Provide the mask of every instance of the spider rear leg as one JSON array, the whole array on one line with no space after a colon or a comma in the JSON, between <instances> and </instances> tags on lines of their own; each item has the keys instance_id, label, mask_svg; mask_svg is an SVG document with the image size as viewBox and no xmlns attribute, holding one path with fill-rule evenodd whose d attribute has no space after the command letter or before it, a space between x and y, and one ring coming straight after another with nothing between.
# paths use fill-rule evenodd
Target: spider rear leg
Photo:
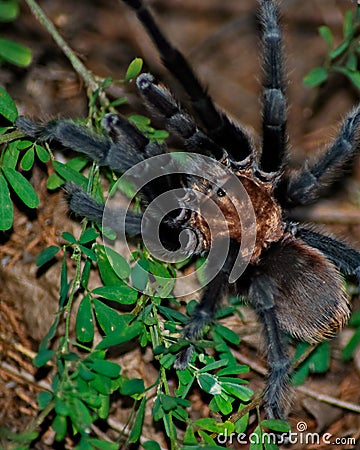
<instances>
[{"instance_id":1,"label":"spider rear leg","mask_svg":"<svg viewBox=\"0 0 360 450\"><path fill-rule=\"evenodd\" d=\"M360 105L357 106L348 114L341 127L338 137L319 160L310 166L307 163L296 175L290 175L288 179L284 181L286 186L280 188L287 191L281 203L293 206L309 204L319 198L333 182L341 176L345 167L354 157L358 152L359 148Z\"/></svg>"},{"instance_id":2,"label":"spider rear leg","mask_svg":"<svg viewBox=\"0 0 360 450\"><path fill-rule=\"evenodd\" d=\"M263 137L262 152L260 162L260 168L266 172L274 172L281 169L286 152L287 140L286 126L287 114L287 105L284 86L282 45L282 37L278 22L276 7L272 0L262 0L260 3L260 17L263 28L263 52L264 58L263 69L264 73L263 86L263 109L262 113L263 129Z\"/></svg>"},{"instance_id":3,"label":"spider rear leg","mask_svg":"<svg viewBox=\"0 0 360 450\"><path fill-rule=\"evenodd\" d=\"M223 113L217 110L211 98L193 71L189 63L179 51L172 45L159 28L154 18L149 9L142 0L122 0L128 5L134 9L139 19L156 46L161 56L163 62L165 66L178 81L184 90L189 96L194 112L200 121L205 133L215 142L219 145L224 147L236 161L242 161L254 152L249 138L243 130L230 121L230 119Z\"/></svg>"},{"instance_id":4,"label":"spider rear leg","mask_svg":"<svg viewBox=\"0 0 360 450\"><path fill-rule=\"evenodd\" d=\"M335 264L342 273L355 276L360 281L360 252L349 247L343 243L329 236L327 236L299 225L293 224L291 226L293 230L294 235L302 240L310 246L317 249L321 252L331 261Z\"/></svg>"},{"instance_id":5,"label":"spider rear leg","mask_svg":"<svg viewBox=\"0 0 360 450\"><path fill-rule=\"evenodd\" d=\"M267 275L255 277L252 281L249 292L249 297L263 325L265 342L267 350L267 355L269 367L269 373L264 396L268 417L271 418L285 419L287 413L288 405L290 360L286 351L283 337L276 314L274 298L276 294L276 290L275 283Z\"/></svg>"}]
</instances>

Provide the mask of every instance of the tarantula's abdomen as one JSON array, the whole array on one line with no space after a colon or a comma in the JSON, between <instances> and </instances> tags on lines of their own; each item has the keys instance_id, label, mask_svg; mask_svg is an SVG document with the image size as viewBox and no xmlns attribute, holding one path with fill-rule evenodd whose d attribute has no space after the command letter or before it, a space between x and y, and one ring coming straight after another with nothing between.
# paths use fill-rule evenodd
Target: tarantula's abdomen
<instances>
[{"instance_id":1,"label":"tarantula's abdomen","mask_svg":"<svg viewBox=\"0 0 360 450\"><path fill-rule=\"evenodd\" d=\"M334 336L346 323L349 318L350 312L348 300L344 287L343 279L339 271L332 262L325 257L320 251L291 236L288 236L268 250L262 259L259 266L275 283L277 291L275 309L278 320L282 329L298 339L313 343Z\"/></svg>"}]
</instances>

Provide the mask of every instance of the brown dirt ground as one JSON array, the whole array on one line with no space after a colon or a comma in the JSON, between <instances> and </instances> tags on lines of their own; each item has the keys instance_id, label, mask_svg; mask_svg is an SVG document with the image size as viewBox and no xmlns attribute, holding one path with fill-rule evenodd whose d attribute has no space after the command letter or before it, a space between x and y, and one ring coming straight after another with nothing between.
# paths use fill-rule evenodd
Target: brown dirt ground
<instances>
[{"instance_id":1,"label":"brown dirt ground","mask_svg":"<svg viewBox=\"0 0 360 450\"><path fill-rule=\"evenodd\" d=\"M9 426L15 433L23 430L36 413L36 395L41 389L41 383L37 381L31 359L48 328L57 303L59 264L43 275L37 274L34 263L35 256L46 246L58 243L62 231L75 229L78 225L67 217L65 204L60 193L49 193L46 189L46 174L42 168L33 170L31 181L41 197L41 205L35 215L17 208L13 231L1 235L0 302L0 426ZM247 125L256 133L260 130L259 101L259 80L261 76L258 52L259 48L255 22L256 0L152 0L152 4L164 29L190 59L219 106ZM322 63L325 47L316 30L322 24L330 26L339 42L341 34L343 12L354 5L347 0L288 0L281 3L287 59L289 108L289 132L295 164L304 155L312 155L335 135L339 120L359 99L359 92L340 76L334 76L320 91L302 86L302 79L310 69ZM120 3L103 0L94 1L44 0L41 5L82 60L96 75L122 78L129 62L136 56L144 57L148 69L164 79L168 79L152 46L132 13ZM20 69L4 64L0 71L0 81L15 99L21 113L40 119L52 117L79 117L87 115L87 101L84 87L65 57L23 4L21 15L14 23L2 25L1 34L30 46L35 56L29 69ZM359 405L360 398L360 351L354 360L348 363L341 362L340 351L352 331L345 330L331 343L332 353L331 368L327 374L310 377L302 391L298 390L290 418L294 431L299 420L306 422L309 431L329 432L335 437L351 436L358 439L360 435L360 416L345 409L328 405L307 395L305 390L327 395ZM343 190L313 207L299 212L301 217L321 223L333 232L345 238L356 248L360 249L360 218L359 201L360 163L356 162L353 172L344 181ZM243 338L238 350L240 360L246 360L254 367L265 367L256 337L260 329L250 313L245 326L234 318L227 321ZM128 374L150 381L155 374L147 356L135 351L120 359ZM143 435L157 440L163 448L167 448L162 434L153 428L149 410ZM119 424L126 422L130 407L117 403L112 412L112 420ZM209 413L201 398L194 394L192 412L195 418ZM125 87L132 111L141 111L141 105L133 88ZM52 448L52 433L48 430L36 448L43 449ZM251 388L263 387L263 377L253 371L249 377ZM320 449L328 446L296 444L292 448ZM125 92L117 87L111 94L122 96ZM340 449L354 448L348 445L336 445ZM109 432L109 437L115 437L116 432Z\"/></svg>"}]
</instances>

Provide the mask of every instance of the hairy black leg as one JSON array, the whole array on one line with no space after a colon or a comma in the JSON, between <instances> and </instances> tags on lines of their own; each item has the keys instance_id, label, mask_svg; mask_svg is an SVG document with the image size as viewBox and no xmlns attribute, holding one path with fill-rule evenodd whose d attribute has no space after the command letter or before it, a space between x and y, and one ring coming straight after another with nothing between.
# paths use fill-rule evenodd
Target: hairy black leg
<instances>
[{"instance_id":1,"label":"hairy black leg","mask_svg":"<svg viewBox=\"0 0 360 450\"><path fill-rule=\"evenodd\" d=\"M346 166L358 152L359 141L360 111L360 106L356 106L348 115L343 123L338 136L335 141L318 161L311 165L306 164L297 174L290 176L288 180L284 180L287 185L281 189L286 189L286 193L282 203L292 206L309 204L314 201L322 194L326 192L326 188L339 178L343 173L343 171Z\"/></svg>"},{"instance_id":2,"label":"hairy black leg","mask_svg":"<svg viewBox=\"0 0 360 450\"><path fill-rule=\"evenodd\" d=\"M102 223L104 211L104 205L95 201L92 197L76 185L73 183L67 183L65 188L67 200L70 210L77 215L84 217L100 225ZM125 230L123 228L123 220L125 212L124 210L111 211L107 211L107 221L111 226L112 230L116 232L121 231L125 231L128 236L136 236L141 234L141 226L142 214L140 214L130 210L126 212L125 223Z\"/></svg>"},{"instance_id":3,"label":"hairy black leg","mask_svg":"<svg viewBox=\"0 0 360 450\"><path fill-rule=\"evenodd\" d=\"M269 367L269 373L264 396L267 412L269 418L285 418L288 406L289 378L290 361L286 349L283 337L275 311L275 298L277 294L277 290L275 284L271 278L265 275L261 276L260 275L252 279L249 291L249 297L263 325L266 348Z\"/></svg>"},{"instance_id":4,"label":"hairy black leg","mask_svg":"<svg viewBox=\"0 0 360 450\"><path fill-rule=\"evenodd\" d=\"M207 135L219 145L224 147L236 161L240 161L244 159L252 153L252 147L249 139L245 132L229 120L225 114L217 110L211 98L196 76L188 62L184 57L167 39L157 25L150 11L142 0L122 0L135 10L138 17L155 44L162 58L163 63L173 76L179 81L183 88L190 98L194 112L200 121L203 128Z\"/></svg>"},{"instance_id":5,"label":"hairy black leg","mask_svg":"<svg viewBox=\"0 0 360 450\"><path fill-rule=\"evenodd\" d=\"M202 132L198 128L189 114L182 110L169 91L165 88L158 85L152 75L144 73L137 78L137 85L149 108L163 119L166 127L169 131L173 132L182 139L187 147L193 151L202 154L215 158L219 161L224 155L224 150Z\"/></svg>"},{"instance_id":6,"label":"hairy black leg","mask_svg":"<svg viewBox=\"0 0 360 450\"><path fill-rule=\"evenodd\" d=\"M182 332L182 336L189 341L195 341L200 338L206 326L212 323L218 308L229 287L228 278L239 250L239 245L231 241L226 261L215 277L209 282L205 288L200 301L196 306L188 322L185 326ZM181 370L185 369L189 362L193 351L193 345L191 345L178 353L177 358L174 364L174 367Z\"/></svg>"},{"instance_id":7,"label":"hairy black leg","mask_svg":"<svg viewBox=\"0 0 360 450\"><path fill-rule=\"evenodd\" d=\"M112 114L104 117L103 125L113 140L107 138L96 134L92 132L87 128L71 121L59 120L54 120L42 125L36 123L25 117L19 117L16 122L16 126L27 135L32 137L41 141L48 141L55 140L64 146L75 150L86 155L100 165L109 167L113 170L123 172L139 162L150 156L163 153L166 147L155 143L151 143L132 125L124 118L119 115Z\"/></svg>"},{"instance_id":8,"label":"hairy black leg","mask_svg":"<svg viewBox=\"0 0 360 450\"><path fill-rule=\"evenodd\" d=\"M345 275L353 275L360 279L360 252L349 247L343 243L333 238L303 227L301 225L291 224L294 235L302 240L310 246L319 250L341 270Z\"/></svg>"},{"instance_id":9,"label":"hairy black leg","mask_svg":"<svg viewBox=\"0 0 360 450\"><path fill-rule=\"evenodd\" d=\"M261 0L260 5L260 14L263 30L263 53L264 57L263 68L264 72L263 87L263 138L262 153L260 163L261 169L266 172L273 172L278 170L282 167L284 156L286 152L287 138L286 130L287 108L284 86L282 45L282 38L280 29L278 25L277 12L276 7L272 0Z\"/></svg>"}]
</instances>

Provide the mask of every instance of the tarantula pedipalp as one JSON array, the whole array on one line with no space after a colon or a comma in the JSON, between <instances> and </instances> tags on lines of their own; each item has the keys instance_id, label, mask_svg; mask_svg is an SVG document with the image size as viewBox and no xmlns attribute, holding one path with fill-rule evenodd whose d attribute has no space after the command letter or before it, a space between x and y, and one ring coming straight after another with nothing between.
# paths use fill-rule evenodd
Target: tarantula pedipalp
<instances>
[{"instance_id":1,"label":"tarantula pedipalp","mask_svg":"<svg viewBox=\"0 0 360 450\"><path fill-rule=\"evenodd\" d=\"M357 137L360 120L360 107L353 108L344 121L337 138L314 164L305 163L295 174L285 170L287 153L286 110L281 33L278 22L276 5L273 0L259 0L262 26L263 58L263 127L261 152L257 152L246 132L215 107L212 100L181 53L172 46L157 26L151 13L142 0L122 0L133 8L157 47L164 64L180 84L188 96L195 119L178 103L167 89L157 83L151 75L143 74L138 77L137 86L145 102L163 121L168 130L181 138L189 151L213 160L213 172L222 182L209 182L200 161L195 172L172 176L165 174L142 187L141 193L144 209L165 192L174 191L173 199L175 206L161 221L160 232L164 246L169 249L178 249L180 232L188 232L185 248L196 254L208 253L213 245L223 247L223 239L227 239L229 246L224 262L205 288L201 299L183 331L183 336L191 341L198 339L205 326L213 320L217 308L231 285L252 304L263 326L269 367L269 374L264 397L269 417L286 417L290 362L284 339L284 332L309 342L318 341L334 335L348 319L349 308L341 273L360 277L360 253L340 242L313 229L290 220L292 207L316 201L358 151ZM70 121L53 121L41 126L24 117L18 118L17 125L25 134L44 141L55 140L118 172L124 172L142 162L149 169L152 160L167 154L166 145L150 141L123 117L111 114L103 119L104 136L95 135ZM233 192L226 184L232 174L241 183L250 199L254 215L255 239L248 266L236 281L231 276L233 266L237 264L240 244L248 232L239 216ZM104 207L75 185L68 185L69 209L100 224L105 214ZM123 230L129 235L141 235L143 214L110 210L110 222L113 228ZM212 233L202 213L209 199L217 205L228 228L228 236ZM192 356L192 345L177 356L176 368L184 369ZM196 208L189 203L196 196Z\"/></svg>"}]
</instances>

